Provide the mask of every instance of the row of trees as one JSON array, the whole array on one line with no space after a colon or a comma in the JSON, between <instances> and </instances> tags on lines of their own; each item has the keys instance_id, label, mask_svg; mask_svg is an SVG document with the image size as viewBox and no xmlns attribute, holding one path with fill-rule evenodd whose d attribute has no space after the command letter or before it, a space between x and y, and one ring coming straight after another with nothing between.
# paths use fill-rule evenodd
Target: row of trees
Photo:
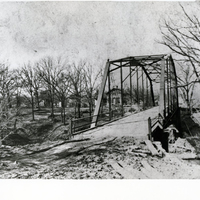
<instances>
[{"instance_id":1,"label":"row of trees","mask_svg":"<svg viewBox=\"0 0 200 200\"><path fill-rule=\"evenodd\" d=\"M37 62L33 64L29 63L18 69L10 71L8 65L4 64L0 65L0 96L2 113L8 117L10 108L19 110L22 104L24 104L25 100L30 103L32 110L32 119L35 120L34 111L36 106L40 109L41 96L42 92L43 92L51 105L51 117L54 118L55 103L56 101L61 103L61 114L63 122L65 123L65 108L71 99L72 103L77 111L78 117L80 117L81 113L81 104L83 101L88 104L89 108L91 114L93 110L95 97L101 78L102 73L102 68L98 68L97 66L93 66L88 63L82 61L77 64L74 63L70 65L66 63L63 59L59 58L46 57Z\"/></svg>"},{"instance_id":2,"label":"row of trees","mask_svg":"<svg viewBox=\"0 0 200 200\"><path fill-rule=\"evenodd\" d=\"M90 113L92 113L95 95L101 79L102 70L85 62L74 63L70 65L66 63L63 59L59 58L46 57L33 64L28 63L19 69L11 71L6 63L0 64L0 99L1 103L0 108L0 113L3 113L3 118L8 118L11 106L15 105L16 112L25 99L30 102L32 109L32 117L34 120L34 109L36 105L40 109L41 91L46 91L46 94L51 104L51 116L54 117L54 110L55 102L57 101L61 102L61 114L64 121L65 119L65 109L70 99L73 100L75 109L80 117L80 108L83 101L88 102ZM189 14L182 5L180 5L184 17L180 20L178 22L173 19L165 20L161 28L163 39L160 43L168 47L176 54L177 61L180 65L179 87L181 89L183 98L186 102L190 111L192 106L192 100L194 87L196 82L200 82L200 21L198 17L195 13ZM200 5L196 3L198 7Z\"/></svg>"}]
</instances>

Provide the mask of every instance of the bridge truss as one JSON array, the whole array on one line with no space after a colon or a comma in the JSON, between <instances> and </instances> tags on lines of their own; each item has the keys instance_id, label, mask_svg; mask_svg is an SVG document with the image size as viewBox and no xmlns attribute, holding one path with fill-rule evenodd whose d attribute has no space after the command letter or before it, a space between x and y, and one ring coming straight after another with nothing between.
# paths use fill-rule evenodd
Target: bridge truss
<instances>
[{"instance_id":1,"label":"bridge truss","mask_svg":"<svg viewBox=\"0 0 200 200\"><path fill-rule=\"evenodd\" d=\"M125 97L127 100L127 91L129 98L129 103L128 103L131 107L136 104L137 104L138 109L145 109L156 106L159 106L157 121L156 119L149 120L151 121L151 133L159 126L164 129L171 124L174 124L179 131L181 130L180 121L180 114L178 98L177 77L174 63L173 59L171 55L161 54L163 55L154 55L140 56L128 57L110 61L109 59L106 64L102 81L98 96L91 127L95 127L97 125L100 114L104 103L105 95L106 93L108 111L109 115L109 119L111 120L113 116L113 111L112 90L111 86L113 85L113 75L118 82L120 95L120 115L123 116L125 106L127 106L127 101L125 104Z\"/></svg>"}]
</instances>

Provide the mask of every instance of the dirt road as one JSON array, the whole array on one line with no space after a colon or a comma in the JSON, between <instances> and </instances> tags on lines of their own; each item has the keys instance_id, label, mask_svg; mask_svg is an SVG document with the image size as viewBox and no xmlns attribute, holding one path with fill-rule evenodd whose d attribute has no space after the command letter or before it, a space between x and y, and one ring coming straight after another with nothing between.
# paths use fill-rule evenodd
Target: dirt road
<instances>
[{"instance_id":1,"label":"dirt road","mask_svg":"<svg viewBox=\"0 0 200 200\"><path fill-rule=\"evenodd\" d=\"M14 147L1 145L0 150L0 167L0 178L5 179L9 178L14 179L59 179L189 179L193 178L196 179L200 178L200 165L193 163L187 159L192 159L197 157L195 150L185 139L180 139L174 144L169 146L170 153L161 153L157 156L153 156L144 141L146 140L146 122L149 111L129 116L97 129L86 132L73 138L69 141L47 141L43 143L32 144ZM157 110L154 108L150 113L156 113Z\"/></svg>"}]
</instances>

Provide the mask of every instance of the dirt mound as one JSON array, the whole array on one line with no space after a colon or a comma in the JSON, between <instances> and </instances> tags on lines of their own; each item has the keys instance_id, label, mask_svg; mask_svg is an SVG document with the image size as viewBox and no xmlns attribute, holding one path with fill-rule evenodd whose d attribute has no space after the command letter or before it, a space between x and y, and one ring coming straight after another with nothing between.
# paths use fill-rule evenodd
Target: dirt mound
<instances>
[{"instance_id":1,"label":"dirt mound","mask_svg":"<svg viewBox=\"0 0 200 200\"><path fill-rule=\"evenodd\" d=\"M30 143L30 142L29 138L23 135L21 135L16 133L12 133L10 134L3 139L2 142L3 145L15 146L16 145L25 145L29 143Z\"/></svg>"},{"instance_id":2,"label":"dirt mound","mask_svg":"<svg viewBox=\"0 0 200 200\"><path fill-rule=\"evenodd\" d=\"M23 125L23 128L27 130L30 136L32 135L33 136L42 136L46 134L51 130L52 130L53 126L53 122L42 120L37 120L39 121L30 122Z\"/></svg>"},{"instance_id":3,"label":"dirt mound","mask_svg":"<svg viewBox=\"0 0 200 200\"><path fill-rule=\"evenodd\" d=\"M52 141L61 140L65 140L69 139L70 135L69 136L68 126L61 124L59 124L49 133L48 138L48 139Z\"/></svg>"}]
</instances>

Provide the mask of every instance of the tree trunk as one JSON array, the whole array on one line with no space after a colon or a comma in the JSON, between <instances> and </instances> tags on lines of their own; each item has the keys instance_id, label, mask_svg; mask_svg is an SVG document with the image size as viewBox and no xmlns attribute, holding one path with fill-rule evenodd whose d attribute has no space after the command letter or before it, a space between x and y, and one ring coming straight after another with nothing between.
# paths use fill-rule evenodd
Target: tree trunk
<instances>
[{"instance_id":1,"label":"tree trunk","mask_svg":"<svg viewBox=\"0 0 200 200\"><path fill-rule=\"evenodd\" d=\"M63 98L61 102L61 108L62 106L61 112L62 110L62 117L61 115L62 119L62 123L65 124L65 98Z\"/></svg>"},{"instance_id":2,"label":"tree trunk","mask_svg":"<svg viewBox=\"0 0 200 200\"><path fill-rule=\"evenodd\" d=\"M36 100L37 104L38 110L40 110L39 98L38 91L35 91Z\"/></svg>"},{"instance_id":3,"label":"tree trunk","mask_svg":"<svg viewBox=\"0 0 200 200\"><path fill-rule=\"evenodd\" d=\"M16 107L19 108L21 104L20 99L20 97L17 92L16 99Z\"/></svg>"},{"instance_id":4,"label":"tree trunk","mask_svg":"<svg viewBox=\"0 0 200 200\"><path fill-rule=\"evenodd\" d=\"M63 107L61 105L61 114L60 112L61 116L61 120L63 124Z\"/></svg>"},{"instance_id":5,"label":"tree trunk","mask_svg":"<svg viewBox=\"0 0 200 200\"><path fill-rule=\"evenodd\" d=\"M12 108L11 100L10 95L8 90L7 92L8 104L9 108Z\"/></svg>"},{"instance_id":6,"label":"tree trunk","mask_svg":"<svg viewBox=\"0 0 200 200\"><path fill-rule=\"evenodd\" d=\"M89 107L90 117L92 115L93 107L93 100L92 95L92 91L91 89L89 96Z\"/></svg>"},{"instance_id":7,"label":"tree trunk","mask_svg":"<svg viewBox=\"0 0 200 200\"><path fill-rule=\"evenodd\" d=\"M34 121L35 120L34 113L34 100L32 92L31 93L31 99L32 113L32 120Z\"/></svg>"},{"instance_id":8,"label":"tree trunk","mask_svg":"<svg viewBox=\"0 0 200 200\"><path fill-rule=\"evenodd\" d=\"M92 114L92 106L90 101L89 103L89 111L90 117Z\"/></svg>"},{"instance_id":9,"label":"tree trunk","mask_svg":"<svg viewBox=\"0 0 200 200\"><path fill-rule=\"evenodd\" d=\"M51 106L51 111L52 121L54 117L54 103L52 99Z\"/></svg>"},{"instance_id":10,"label":"tree trunk","mask_svg":"<svg viewBox=\"0 0 200 200\"><path fill-rule=\"evenodd\" d=\"M191 114L190 104L189 93L189 89L187 85L186 93L187 97L186 96L187 100L186 99L187 103L187 110L188 114Z\"/></svg>"},{"instance_id":11,"label":"tree trunk","mask_svg":"<svg viewBox=\"0 0 200 200\"><path fill-rule=\"evenodd\" d=\"M75 119L76 117L76 112L77 102L75 104L74 111Z\"/></svg>"},{"instance_id":12,"label":"tree trunk","mask_svg":"<svg viewBox=\"0 0 200 200\"><path fill-rule=\"evenodd\" d=\"M63 122L65 126L66 121L65 116L66 118L65 111L65 105L64 107L63 114L64 119Z\"/></svg>"},{"instance_id":13,"label":"tree trunk","mask_svg":"<svg viewBox=\"0 0 200 200\"><path fill-rule=\"evenodd\" d=\"M52 91L51 105L51 110L52 122L54 118L54 91Z\"/></svg>"},{"instance_id":14,"label":"tree trunk","mask_svg":"<svg viewBox=\"0 0 200 200\"><path fill-rule=\"evenodd\" d=\"M82 117L81 116L81 104L79 100L78 102L77 108L78 110L78 118Z\"/></svg>"}]
</instances>

